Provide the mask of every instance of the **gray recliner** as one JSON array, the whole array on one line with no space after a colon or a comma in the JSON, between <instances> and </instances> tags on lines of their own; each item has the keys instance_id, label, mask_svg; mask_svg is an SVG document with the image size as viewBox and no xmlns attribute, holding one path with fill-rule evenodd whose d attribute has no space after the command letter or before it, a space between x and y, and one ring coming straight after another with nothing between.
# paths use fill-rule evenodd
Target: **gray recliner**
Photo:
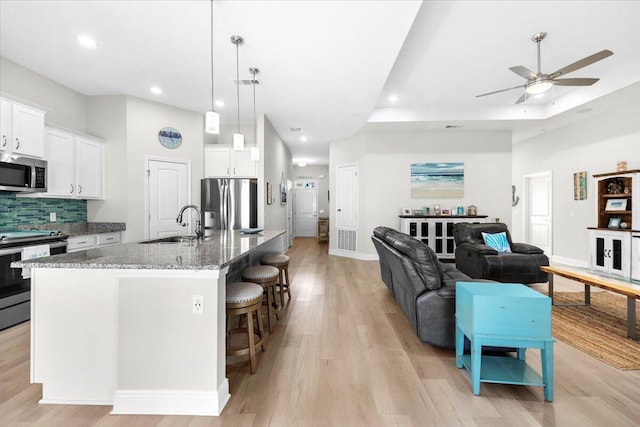
<instances>
[{"instance_id":1,"label":"gray recliner","mask_svg":"<svg viewBox=\"0 0 640 427\"><path fill-rule=\"evenodd\" d=\"M549 266L549 259L540 248L529 244L512 242L508 227L503 223L482 223L478 224L464 223L456 223L453 228L456 246L455 253L455 264L458 269L472 278L494 280L499 282L528 284L535 283L540 283L548 281L548 274L540 270L540 266ZM505 232L511 249L511 253L499 253L484 243L482 232L492 234Z\"/></svg>"}]
</instances>

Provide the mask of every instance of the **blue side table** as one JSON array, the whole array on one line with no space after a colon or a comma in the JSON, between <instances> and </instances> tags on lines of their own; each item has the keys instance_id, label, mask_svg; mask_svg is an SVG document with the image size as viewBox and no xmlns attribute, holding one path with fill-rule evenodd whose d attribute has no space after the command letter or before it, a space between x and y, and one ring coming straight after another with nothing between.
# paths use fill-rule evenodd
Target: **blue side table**
<instances>
[{"instance_id":1,"label":"blue side table","mask_svg":"<svg viewBox=\"0 0 640 427\"><path fill-rule=\"evenodd\" d=\"M522 284L489 283L475 282L456 282L456 364L458 368L465 368L470 372L474 395L480 395L480 382L538 386L544 386L544 397L546 401L553 401L553 340L551 330L551 302L550 298ZM481 352L482 346L510 347L517 348L517 358L493 356L483 356ZM527 348L541 349L542 377L525 362L525 352ZM471 341L471 355L463 355L465 335Z\"/></svg>"}]
</instances>

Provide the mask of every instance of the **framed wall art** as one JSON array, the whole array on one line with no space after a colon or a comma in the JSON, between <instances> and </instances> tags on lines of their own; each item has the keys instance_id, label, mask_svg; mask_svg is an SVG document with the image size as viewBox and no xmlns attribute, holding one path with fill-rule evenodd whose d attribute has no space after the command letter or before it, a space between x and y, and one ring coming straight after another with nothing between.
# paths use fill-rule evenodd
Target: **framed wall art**
<instances>
[{"instance_id":1,"label":"framed wall art","mask_svg":"<svg viewBox=\"0 0 640 427\"><path fill-rule=\"evenodd\" d=\"M267 204L270 205L272 204L272 185L269 183L267 183L266 186L266 192Z\"/></svg>"},{"instance_id":2,"label":"framed wall art","mask_svg":"<svg viewBox=\"0 0 640 427\"><path fill-rule=\"evenodd\" d=\"M450 162L446 163L411 163L411 198L460 198L464 197L464 163L460 162Z\"/></svg>"},{"instance_id":3,"label":"framed wall art","mask_svg":"<svg viewBox=\"0 0 640 427\"><path fill-rule=\"evenodd\" d=\"M574 180L574 200L587 200L587 174L586 170L581 172L577 172L573 174Z\"/></svg>"}]
</instances>

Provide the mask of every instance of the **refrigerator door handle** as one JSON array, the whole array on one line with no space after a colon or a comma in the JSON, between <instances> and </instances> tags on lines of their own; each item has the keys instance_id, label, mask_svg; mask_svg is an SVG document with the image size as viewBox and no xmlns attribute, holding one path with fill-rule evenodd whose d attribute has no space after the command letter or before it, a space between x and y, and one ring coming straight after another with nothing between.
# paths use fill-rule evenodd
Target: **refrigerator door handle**
<instances>
[{"instance_id":1,"label":"refrigerator door handle","mask_svg":"<svg viewBox=\"0 0 640 427\"><path fill-rule=\"evenodd\" d=\"M225 230L228 229L228 182L225 180L222 185L221 209L221 229Z\"/></svg>"}]
</instances>

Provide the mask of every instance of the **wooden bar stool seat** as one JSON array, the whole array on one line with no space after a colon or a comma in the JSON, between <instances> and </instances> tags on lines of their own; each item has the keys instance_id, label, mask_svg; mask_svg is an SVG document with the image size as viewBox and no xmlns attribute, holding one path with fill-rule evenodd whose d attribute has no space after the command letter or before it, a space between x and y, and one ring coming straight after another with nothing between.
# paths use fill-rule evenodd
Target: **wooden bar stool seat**
<instances>
[{"instance_id":1,"label":"wooden bar stool seat","mask_svg":"<svg viewBox=\"0 0 640 427\"><path fill-rule=\"evenodd\" d=\"M276 301L276 287L279 274L278 268L272 266L262 265L255 266L249 267L242 271L242 280L246 282L251 282L261 285L264 289L267 295L267 313L269 334L273 332L273 327L274 321L272 321L273 315L278 316L279 308Z\"/></svg>"},{"instance_id":2,"label":"wooden bar stool seat","mask_svg":"<svg viewBox=\"0 0 640 427\"><path fill-rule=\"evenodd\" d=\"M249 354L249 361L251 374L256 373L256 347L260 346L264 352L265 332L262 325L261 311L263 295L263 288L257 284L245 282L236 282L229 284L226 288L226 312L227 318L233 315L247 315L247 327L232 328L227 330L227 346L226 355L232 356ZM230 337L232 334L247 334L248 343L247 347L231 348ZM253 317L255 311L258 329L254 331ZM257 342L255 339L256 335L258 338Z\"/></svg>"},{"instance_id":3,"label":"wooden bar stool seat","mask_svg":"<svg viewBox=\"0 0 640 427\"><path fill-rule=\"evenodd\" d=\"M284 294L288 294L288 299L291 300L290 287L290 282L288 272L289 261L290 259L287 255L276 252L270 252L263 255L260 262L264 265L270 265L279 269L278 283L280 298L280 302L281 306L284 306Z\"/></svg>"}]
</instances>

